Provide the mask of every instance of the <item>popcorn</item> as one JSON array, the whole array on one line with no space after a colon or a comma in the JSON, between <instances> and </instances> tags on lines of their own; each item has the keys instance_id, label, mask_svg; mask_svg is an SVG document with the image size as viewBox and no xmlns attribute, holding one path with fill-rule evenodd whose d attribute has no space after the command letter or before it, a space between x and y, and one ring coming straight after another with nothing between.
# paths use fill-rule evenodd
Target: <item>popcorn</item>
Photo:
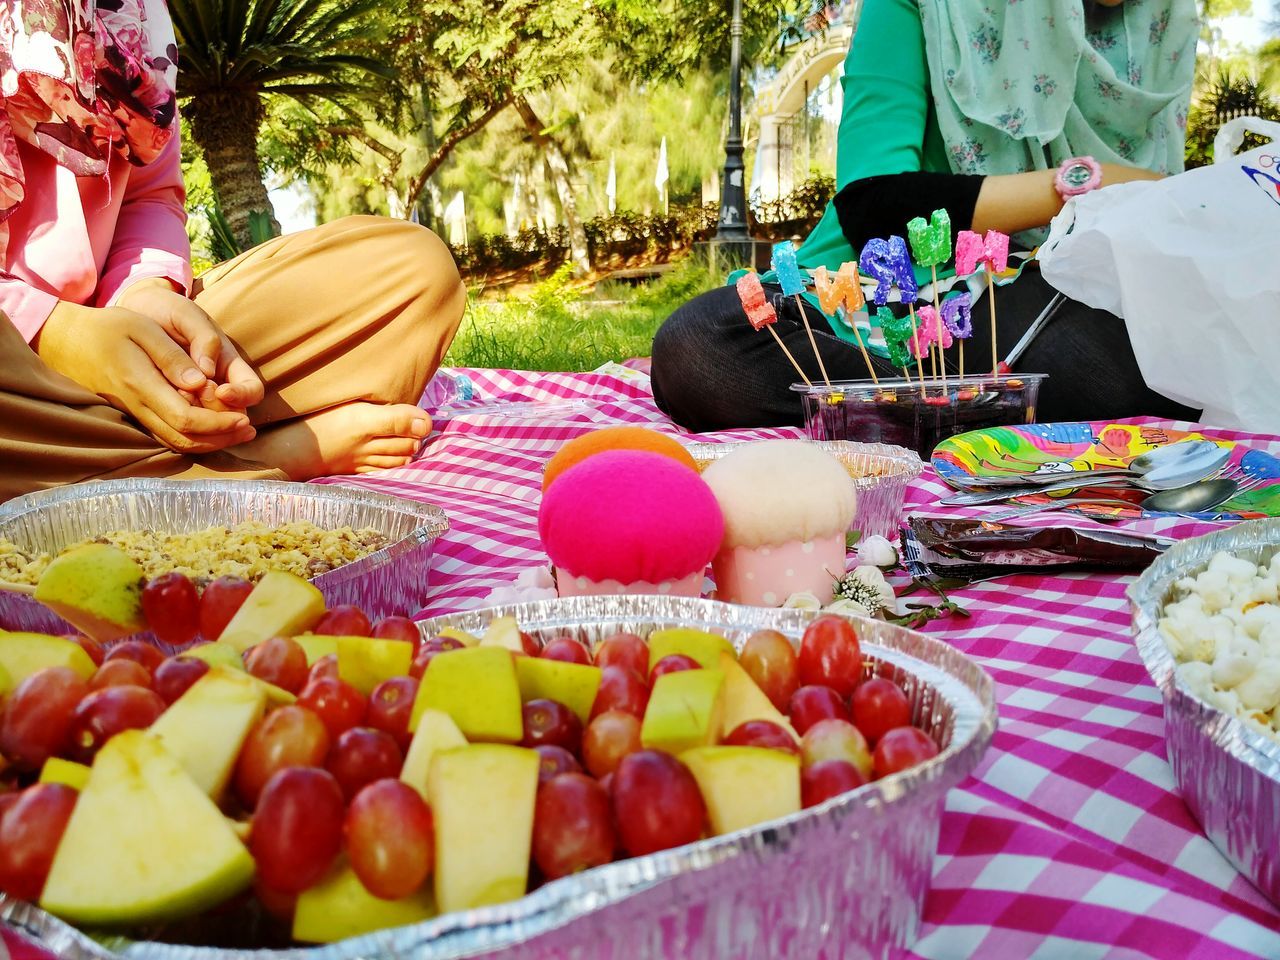
<instances>
[{"instance_id":1,"label":"popcorn","mask_svg":"<svg viewBox=\"0 0 1280 960\"><path fill-rule=\"evenodd\" d=\"M1218 552L1200 574L1181 578L1173 586L1176 599L1166 605L1157 626L1178 664L1177 677L1193 695L1275 739L1280 740L1280 551L1263 566L1225 552Z\"/></svg>"}]
</instances>

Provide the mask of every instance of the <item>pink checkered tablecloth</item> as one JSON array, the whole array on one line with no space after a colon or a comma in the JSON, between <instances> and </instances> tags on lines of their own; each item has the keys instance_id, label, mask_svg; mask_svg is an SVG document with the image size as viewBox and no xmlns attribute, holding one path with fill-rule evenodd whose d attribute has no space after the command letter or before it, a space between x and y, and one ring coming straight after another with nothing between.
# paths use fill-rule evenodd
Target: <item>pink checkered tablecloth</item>
<instances>
[{"instance_id":1,"label":"pink checkered tablecloth","mask_svg":"<svg viewBox=\"0 0 1280 960\"><path fill-rule=\"evenodd\" d=\"M1206 958L1280 957L1280 912L1239 876L1205 838L1176 793L1163 742L1161 702L1130 641L1125 575L1015 576L954 593L973 616L932 622L925 629L978 660L996 681L1000 726L991 749L976 774L950 793L921 935L910 955L919 958ZM518 570L545 562L536 531L542 466L562 442L591 429L624 422L646 424L674 435L683 433L655 409L644 374L618 367L588 374L539 374L484 370L447 371L429 387L424 405L434 409L437 430L420 459L400 470L334 481L439 504L449 515L453 528L436 546L428 612L437 615L481 605L492 588L510 584ZM930 470L908 491L908 512L943 513L931 506L946 489ZM1131 527L1181 537L1214 529L1208 524L1148 520ZM799 430L730 431L696 438L711 441L799 435ZM1211 432L1280 454L1280 439ZM16 960L42 958L8 934L8 947ZM454 375L465 377L475 396L461 400Z\"/></svg>"}]
</instances>

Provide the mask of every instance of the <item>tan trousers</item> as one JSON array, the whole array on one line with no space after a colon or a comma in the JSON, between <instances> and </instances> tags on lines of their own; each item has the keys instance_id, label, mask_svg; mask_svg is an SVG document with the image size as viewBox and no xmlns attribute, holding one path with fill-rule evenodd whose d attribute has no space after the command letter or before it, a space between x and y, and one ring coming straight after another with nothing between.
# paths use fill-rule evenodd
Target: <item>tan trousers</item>
<instances>
[{"instance_id":1,"label":"tan trousers","mask_svg":"<svg viewBox=\"0 0 1280 960\"><path fill-rule=\"evenodd\" d=\"M446 246L429 230L401 221L376 217L349 217L305 232L275 239L211 270L197 281L193 298L233 340L267 387L264 401L249 411L252 422L261 428L356 400L416 404L456 332L465 306L465 289ZM285 479L283 471L222 452L192 457L178 454L158 444L139 424L78 384L46 367L7 319L0 315L0 501L31 491L83 480L132 477Z\"/></svg>"}]
</instances>

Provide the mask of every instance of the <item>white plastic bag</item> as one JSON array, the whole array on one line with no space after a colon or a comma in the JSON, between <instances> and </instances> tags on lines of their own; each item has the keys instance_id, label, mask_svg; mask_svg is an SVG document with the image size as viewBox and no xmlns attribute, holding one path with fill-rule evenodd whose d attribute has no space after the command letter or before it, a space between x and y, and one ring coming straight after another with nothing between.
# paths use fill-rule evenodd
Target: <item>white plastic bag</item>
<instances>
[{"instance_id":1,"label":"white plastic bag","mask_svg":"<svg viewBox=\"0 0 1280 960\"><path fill-rule=\"evenodd\" d=\"M1205 424L1259 432L1280 433L1280 124L1241 117L1224 124L1215 141L1215 163L1165 180L1121 184L1071 199L1054 222L1039 255L1045 280L1071 298L1111 312L1125 320L1141 372L1151 389L1203 412ZM1273 139L1270 145L1236 155L1247 130Z\"/></svg>"}]
</instances>

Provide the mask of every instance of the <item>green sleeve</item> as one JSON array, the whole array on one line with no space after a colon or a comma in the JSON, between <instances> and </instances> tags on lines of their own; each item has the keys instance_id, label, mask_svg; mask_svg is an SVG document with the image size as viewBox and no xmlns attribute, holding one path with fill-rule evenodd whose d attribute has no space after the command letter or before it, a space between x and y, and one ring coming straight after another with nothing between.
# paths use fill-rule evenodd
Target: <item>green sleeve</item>
<instances>
[{"instance_id":1,"label":"green sleeve","mask_svg":"<svg viewBox=\"0 0 1280 960\"><path fill-rule=\"evenodd\" d=\"M923 30L918 7L914 0L865 0L844 69L842 114L838 132L836 189L866 177L918 171L932 167L926 163L926 140L931 124L931 100Z\"/></svg>"}]
</instances>

